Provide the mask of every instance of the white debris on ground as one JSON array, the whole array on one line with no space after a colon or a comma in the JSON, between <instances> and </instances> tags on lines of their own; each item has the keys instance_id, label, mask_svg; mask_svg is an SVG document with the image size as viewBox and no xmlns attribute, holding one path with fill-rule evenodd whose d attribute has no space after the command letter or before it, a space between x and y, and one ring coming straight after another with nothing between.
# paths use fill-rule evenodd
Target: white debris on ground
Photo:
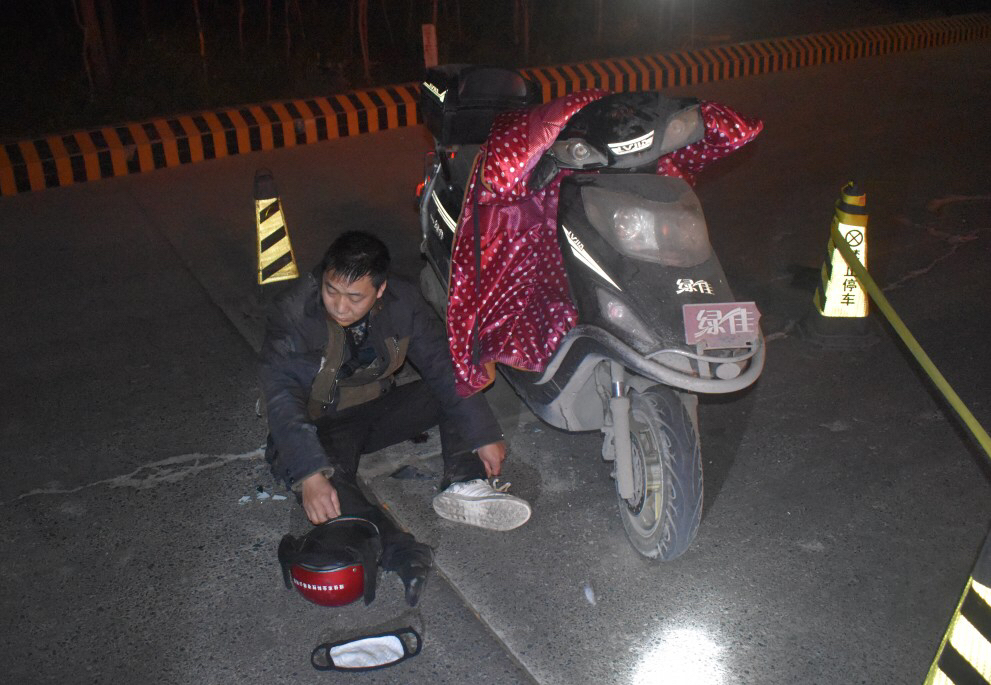
<instances>
[{"instance_id":1,"label":"white debris on ground","mask_svg":"<svg viewBox=\"0 0 991 685\"><path fill-rule=\"evenodd\" d=\"M253 501L260 501L262 502L270 499L273 501L283 501L287 499L285 495L269 493L259 486L254 496L250 495L243 495L238 501L239 504L245 504Z\"/></svg>"},{"instance_id":2,"label":"white debris on ground","mask_svg":"<svg viewBox=\"0 0 991 685\"><path fill-rule=\"evenodd\" d=\"M590 581L585 583L584 588L584 593L587 600L593 606L597 604L594 588Z\"/></svg>"}]
</instances>

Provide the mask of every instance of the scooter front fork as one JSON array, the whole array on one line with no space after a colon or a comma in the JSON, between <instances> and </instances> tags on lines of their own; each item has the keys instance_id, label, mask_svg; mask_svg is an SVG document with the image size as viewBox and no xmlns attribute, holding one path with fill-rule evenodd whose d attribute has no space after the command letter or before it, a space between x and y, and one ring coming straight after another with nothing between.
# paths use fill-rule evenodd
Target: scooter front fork
<instances>
[{"instance_id":1,"label":"scooter front fork","mask_svg":"<svg viewBox=\"0 0 991 685\"><path fill-rule=\"evenodd\" d=\"M612 436L615 458L615 475L618 493L621 498L629 500L633 498L634 492L631 439L629 426L630 416L630 399L626 392L625 372L622 364L615 361L610 361L611 389L609 405L612 427Z\"/></svg>"}]
</instances>

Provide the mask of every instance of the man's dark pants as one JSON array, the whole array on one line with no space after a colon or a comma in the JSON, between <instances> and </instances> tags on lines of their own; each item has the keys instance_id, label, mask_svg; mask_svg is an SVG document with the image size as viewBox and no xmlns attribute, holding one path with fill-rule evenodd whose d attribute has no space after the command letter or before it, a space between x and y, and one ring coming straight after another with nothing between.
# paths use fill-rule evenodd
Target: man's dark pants
<instances>
[{"instance_id":1,"label":"man's dark pants","mask_svg":"<svg viewBox=\"0 0 991 685\"><path fill-rule=\"evenodd\" d=\"M441 490L453 483L486 477L483 463L464 441L449 420L443 419L440 404L424 382L418 381L395 387L379 398L316 420L317 434L335 470L331 480L338 494L342 514L366 518L378 526L382 534L383 552L383 567L387 567L391 549L398 544L412 541L412 536L401 532L360 490L357 483L357 471L361 456L415 437L439 423L444 469Z\"/></svg>"}]
</instances>

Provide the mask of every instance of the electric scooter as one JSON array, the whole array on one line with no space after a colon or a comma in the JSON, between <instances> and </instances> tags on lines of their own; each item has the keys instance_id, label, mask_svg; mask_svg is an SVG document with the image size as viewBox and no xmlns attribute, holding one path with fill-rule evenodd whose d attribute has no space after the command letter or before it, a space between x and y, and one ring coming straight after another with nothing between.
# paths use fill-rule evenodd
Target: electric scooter
<instances>
[{"instance_id":1,"label":"electric scooter","mask_svg":"<svg viewBox=\"0 0 991 685\"><path fill-rule=\"evenodd\" d=\"M578 319L539 373L498 365L503 377L537 417L560 430L603 432L602 459L612 463L620 515L630 543L644 557L671 561L686 551L696 535L702 515L703 481L697 410L699 393L734 393L754 384L764 367L765 347L754 302L736 302L711 243L699 198L685 180L656 174L657 159L701 139L705 126L697 99L670 99L658 93L620 93L606 96L575 114L536 165L528 182L537 188L562 174L557 215L557 237ZM421 91L422 112L436 144L427 156L418 207L426 265L420 275L421 290L443 319L446 312L453 243L473 164L498 112L535 104L534 87L513 70L458 65L431 69ZM647 133L630 138L629 127L616 117L625 110L647 119Z\"/></svg>"}]
</instances>

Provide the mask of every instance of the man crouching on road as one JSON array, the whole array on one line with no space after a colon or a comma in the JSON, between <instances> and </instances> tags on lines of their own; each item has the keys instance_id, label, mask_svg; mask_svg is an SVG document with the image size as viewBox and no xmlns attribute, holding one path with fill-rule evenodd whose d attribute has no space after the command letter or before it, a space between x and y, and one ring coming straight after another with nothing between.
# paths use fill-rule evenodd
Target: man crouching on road
<instances>
[{"instance_id":1,"label":"man crouching on road","mask_svg":"<svg viewBox=\"0 0 991 685\"><path fill-rule=\"evenodd\" d=\"M316 525L342 515L365 517L380 528L383 551L380 563L385 570L397 572L403 581L410 606L416 603L432 562L431 549L401 531L364 497L356 482L360 456L408 439L439 423L444 467L441 491L432 501L438 516L491 530L509 530L525 524L531 512L528 502L493 488L486 479L500 475L506 451L499 425L481 393L462 399L456 392L447 339L436 317L413 285L387 275L390 259L386 245L368 233L352 231L341 234L328 249L319 267L279 297L269 315L261 356L261 379L270 431L266 454L273 473L298 496L309 520ZM396 387L394 375L408 357L423 379Z\"/></svg>"}]
</instances>

